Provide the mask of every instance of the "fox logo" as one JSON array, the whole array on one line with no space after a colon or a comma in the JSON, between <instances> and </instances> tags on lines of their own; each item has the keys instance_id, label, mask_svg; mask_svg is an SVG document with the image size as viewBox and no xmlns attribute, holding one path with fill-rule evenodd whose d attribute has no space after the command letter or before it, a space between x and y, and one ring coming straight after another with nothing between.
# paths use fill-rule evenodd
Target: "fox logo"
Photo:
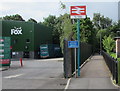
<instances>
[{"instance_id":1,"label":"fox logo","mask_svg":"<svg viewBox=\"0 0 120 91\"><path fill-rule=\"evenodd\" d=\"M21 35L22 34L22 30L20 26L19 28L14 27L14 29L11 29L11 35L14 35L12 34L17 35Z\"/></svg>"}]
</instances>

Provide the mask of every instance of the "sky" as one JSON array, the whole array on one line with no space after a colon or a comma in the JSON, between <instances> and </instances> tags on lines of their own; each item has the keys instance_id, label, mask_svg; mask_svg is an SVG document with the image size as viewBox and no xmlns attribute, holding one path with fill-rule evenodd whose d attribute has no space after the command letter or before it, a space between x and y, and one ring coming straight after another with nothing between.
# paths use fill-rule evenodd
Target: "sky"
<instances>
[{"instance_id":1,"label":"sky","mask_svg":"<svg viewBox=\"0 0 120 91\"><path fill-rule=\"evenodd\" d=\"M23 19L28 20L29 18L33 18L34 19L38 21L36 22L39 22L45 20L42 18L45 18L49 16L50 15L54 15L58 17L60 14L69 13L70 13L70 6L75 6L86 5L87 9L87 16L89 16L92 20L93 16L93 13L100 13L106 17L108 17L112 19L114 20L112 21L117 21L118 19L118 1L120 0L95 0L97 1L93 0L17 0L19 1L15 0L1 0L0 3L0 17L2 17L8 15L20 14L23 18ZM66 9L64 10L63 11L60 7L60 1L64 3L66 5Z\"/></svg>"}]
</instances>

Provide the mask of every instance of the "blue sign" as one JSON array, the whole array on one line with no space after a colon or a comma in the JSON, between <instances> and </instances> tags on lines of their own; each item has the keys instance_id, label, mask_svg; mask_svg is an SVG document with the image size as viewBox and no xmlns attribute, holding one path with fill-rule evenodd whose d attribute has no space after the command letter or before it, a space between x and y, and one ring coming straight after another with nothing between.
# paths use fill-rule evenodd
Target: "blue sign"
<instances>
[{"instance_id":1,"label":"blue sign","mask_svg":"<svg viewBox=\"0 0 120 91\"><path fill-rule=\"evenodd\" d=\"M68 41L68 48L79 48L79 42L77 41Z\"/></svg>"}]
</instances>

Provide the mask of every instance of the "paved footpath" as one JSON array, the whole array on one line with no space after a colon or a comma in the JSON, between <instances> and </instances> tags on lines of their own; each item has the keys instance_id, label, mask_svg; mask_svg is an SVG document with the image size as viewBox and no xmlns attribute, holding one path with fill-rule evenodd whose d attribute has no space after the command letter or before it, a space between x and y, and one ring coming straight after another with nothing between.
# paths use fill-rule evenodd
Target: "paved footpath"
<instances>
[{"instance_id":1,"label":"paved footpath","mask_svg":"<svg viewBox=\"0 0 120 91\"><path fill-rule=\"evenodd\" d=\"M85 65L81 70L81 76L78 78L72 78L68 87L68 89L120 89L120 88L117 87L113 85L112 81L111 80L111 74L102 56L98 55L94 55L96 56L93 56L89 62L85 64Z\"/></svg>"}]
</instances>

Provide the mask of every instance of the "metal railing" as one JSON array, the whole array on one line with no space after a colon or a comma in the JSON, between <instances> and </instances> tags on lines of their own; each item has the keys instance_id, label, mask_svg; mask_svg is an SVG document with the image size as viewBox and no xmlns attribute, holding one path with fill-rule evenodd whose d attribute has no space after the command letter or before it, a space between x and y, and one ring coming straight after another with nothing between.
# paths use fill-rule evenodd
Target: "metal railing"
<instances>
[{"instance_id":1,"label":"metal railing","mask_svg":"<svg viewBox=\"0 0 120 91\"><path fill-rule=\"evenodd\" d=\"M107 54L106 52L102 51L102 54L109 69L112 75L114 81L115 79L117 85L118 81L118 61Z\"/></svg>"}]
</instances>

